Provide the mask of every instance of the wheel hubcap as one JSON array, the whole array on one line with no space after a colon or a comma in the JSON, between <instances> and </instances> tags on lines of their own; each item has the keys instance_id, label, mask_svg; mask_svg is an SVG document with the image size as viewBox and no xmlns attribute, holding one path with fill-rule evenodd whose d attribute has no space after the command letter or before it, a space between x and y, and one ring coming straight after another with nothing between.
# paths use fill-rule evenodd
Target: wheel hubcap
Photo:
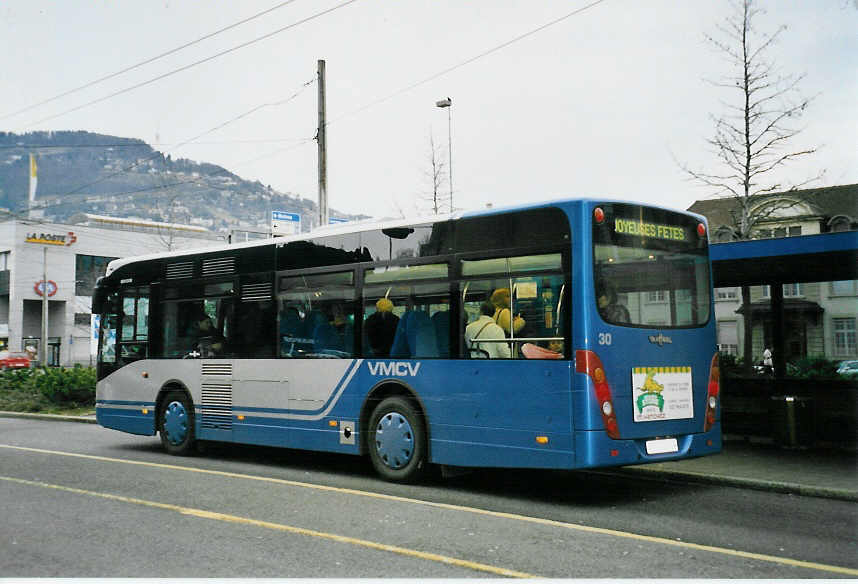
<instances>
[{"instance_id":1,"label":"wheel hubcap","mask_svg":"<svg viewBox=\"0 0 858 584\"><path fill-rule=\"evenodd\" d=\"M177 445L181 444L188 437L188 423L187 412L183 404L179 402L172 402L165 408L164 419L164 429L166 432L168 441L172 444Z\"/></svg>"},{"instance_id":2,"label":"wheel hubcap","mask_svg":"<svg viewBox=\"0 0 858 584\"><path fill-rule=\"evenodd\" d=\"M378 423L376 430L375 441L378 455L385 465L393 469L399 469L407 465L413 455L414 441L412 429L407 419L401 414L393 412L384 415Z\"/></svg>"}]
</instances>

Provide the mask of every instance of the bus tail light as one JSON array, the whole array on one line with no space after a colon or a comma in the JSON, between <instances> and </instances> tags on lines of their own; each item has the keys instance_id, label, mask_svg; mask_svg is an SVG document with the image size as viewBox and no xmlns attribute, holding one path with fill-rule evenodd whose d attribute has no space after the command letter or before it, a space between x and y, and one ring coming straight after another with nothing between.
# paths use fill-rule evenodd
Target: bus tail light
<instances>
[{"instance_id":1,"label":"bus tail light","mask_svg":"<svg viewBox=\"0 0 858 584\"><path fill-rule=\"evenodd\" d=\"M713 357L711 362L708 386L707 397L706 410L704 422L704 432L710 430L715 422L715 417L720 390L720 371L718 353L716 352Z\"/></svg>"},{"instance_id":2,"label":"bus tail light","mask_svg":"<svg viewBox=\"0 0 858 584\"><path fill-rule=\"evenodd\" d=\"M612 393L602 364L595 352L586 350L576 350L576 372L587 374L592 381L595 393L606 432L610 438L616 439L620 438L615 409L612 402Z\"/></svg>"}]
</instances>

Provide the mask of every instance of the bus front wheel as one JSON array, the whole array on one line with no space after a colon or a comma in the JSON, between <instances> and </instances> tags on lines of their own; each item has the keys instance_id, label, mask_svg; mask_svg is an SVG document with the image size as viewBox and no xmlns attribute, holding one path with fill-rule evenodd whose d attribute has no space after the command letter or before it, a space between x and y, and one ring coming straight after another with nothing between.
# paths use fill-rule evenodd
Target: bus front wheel
<instances>
[{"instance_id":1,"label":"bus front wheel","mask_svg":"<svg viewBox=\"0 0 858 584\"><path fill-rule=\"evenodd\" d=\"M172 455L192 455L195 438L194 433L194 412L192 402L184 392L178 391L170 391L165 397L159 415L158 426L161 442L166 452Z\"/></svg>"},{"instance_id":2,"label":"bus front wheel","mask_svg":"<svg viewBox=\"0 0 858 584\"><path fill-rule=\"evenodd\" d=\"M386 480L405 483L417 481L425 472L427 464L427 443L424 419L410 401L402 397L395 396L384 399L375 409L370 419L368 438L368 449L373 467Z\"/></svg>"}]
</instances>

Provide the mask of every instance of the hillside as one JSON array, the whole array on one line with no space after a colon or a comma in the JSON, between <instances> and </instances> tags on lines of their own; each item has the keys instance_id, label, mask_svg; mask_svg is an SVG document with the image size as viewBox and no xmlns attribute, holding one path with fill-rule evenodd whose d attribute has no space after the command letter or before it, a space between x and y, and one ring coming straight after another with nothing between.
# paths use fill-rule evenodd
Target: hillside
<instances>
[{"instance_id":1,"label":"hillside","mask_svg":"<svg viewBox=\"0 0 858 584\"><path fill-rule=\"evenodd\" d=\"M42 210L45 219L64 223L80 212L200 225L221 232L235 229L266 230L272 209L301 214L304 231L309 229L317 214L316 202L291 193L278 192L258 182L247 181L217 165L167 157L141 140L79 131L18 133L0 132L0 206L16 214L26 213L29 184L29 153L37 155L38 187L34 208ZM343 214L331 209L331 216L353 219L362 217Z\"/></svg>"}]
</instances>

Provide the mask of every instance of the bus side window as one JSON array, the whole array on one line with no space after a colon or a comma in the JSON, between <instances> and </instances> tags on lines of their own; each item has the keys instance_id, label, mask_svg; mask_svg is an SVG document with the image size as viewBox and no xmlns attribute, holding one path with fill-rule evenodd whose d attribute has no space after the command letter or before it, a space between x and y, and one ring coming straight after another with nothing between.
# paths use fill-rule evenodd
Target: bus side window
<instances>
[{"instance_id":1,"label":"bus side window","mask_svg":"<svg viewBox=\"0 0 858 584\"><path fill-rule=\"evenodd\" d=\"M557 359L566 357L566 339L568 335L568 310L563 307L563 300L566 289L561 253L462 260L462 274L465 278L460 285L466 339L462 357L474 356L468 354L468 339L479 334L479 325L470 326L481 318L481 303L488 302L495 307L493 319L506 336L511 358L540 359ZM494 351L495 359L507 351ZM484 276L479 279L470 279L471 276Z\"/></svg>"},{"instance_id":2,"label":"bus side window","mask_svg":"<svg viewBox=\"0 0 858 584\"><path fill-rule=\"evenodd\" d=\"M275 353L274 340L274 332L277 318L275 305L273 301L241 302L238 306L238 316L235 320L236 324L232 335L231 344L234 356L245 358L273 358Z\"/></svg>"},{"instance_id":3,"label":"bus side window","mask_svg":"<svg viewBox=\"0 0 858 584\"><path fill-rule=\"evenodd\" d=\"M169 301L164 303L163 308L164 320L163 337L164 357L169 358L214 358L230 356L234 348L235 339L234 324L234 303L232 298L181 301Z\"/></svg>"},{"instance_id":4,"label":"bus side window","mask_svg":"<svg viewBox=\"0 0 858 584\"><path fill-rule=\"evenodd\" d=\"M280 356L290 358L348 358L355 355L355 314L357 306L355 300L354 273L349 271L285 276L279 278L279 324Z\"/></svg>"}]
</instances>

